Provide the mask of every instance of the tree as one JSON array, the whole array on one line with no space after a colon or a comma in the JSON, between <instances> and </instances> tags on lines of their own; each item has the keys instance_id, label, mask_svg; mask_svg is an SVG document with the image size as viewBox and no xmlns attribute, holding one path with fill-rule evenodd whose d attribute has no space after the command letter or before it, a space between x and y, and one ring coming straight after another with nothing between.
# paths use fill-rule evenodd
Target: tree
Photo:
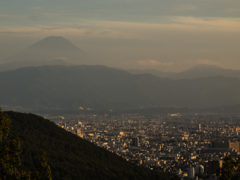
<instances>
[{"instance_id":1,"label":"tree","mask_svg":"<svg viewBox=\"0 0 240 180\"><path fill-rule=\"evenodd\" d=\"M224 162L222 168L219 169L219 173L221 176L220 175L220 180L240 180L240 159L239 159L236 161L233 160L232 157L227 156L224 158Z\"/></svg>"},{"instance_id":2,"label":"tree","mask_svg":"<svg viewBox=\"0 0 240 180\"><path fill-rule=\"evenodd\" d=\"M172 173L171 176L170 180L180 180L180 178L174 173Z\"/></svg>"},{"instance_id":3,"label":"tree","mask_svg":"<svg viewBox=\"0 0 240 180\"><path fill-rule=\"evenodd\" d=\"M240 180L240 159L239 159L235 162L234 166L235 164L235 172L233 176L232 180Z\"/></svg>"},{"instance_id":4,"label":"tree","mask_svg":"<svg viewBox=\"0 0 240 180\"><path fill-rule=\"evenodd\" d=\"M3 179L12 180L31 180L29 179L38 180L52 180L51 175L51 171L50 167L47 163L47 158L45 152L42 156L41 163L40 163L37 171L33 173L29 171L19 170L20 165L21 167L21 162L20 155L22 151L21 147L21 143L19 139L17 138L10 141L7 141L6 139L8 135L10 128L11 123L11 119L0 109L0 162L0 180L5 180Z\"/></svg>"},{"instance_id":5,"label":"tree","mask_svg":"<svg viewBox=\"0 0 240 180\"><path fill-rule=\"evenodd\" d=\"M44 180L49 180L53 179L51 177L51 171L50 167L47 163L48 159L47 161L46 153L44 152L41 158L41 161L39 165L38 166L38 171L37 171L34 173L35 179Z\"/></svg>"}]
</instances>

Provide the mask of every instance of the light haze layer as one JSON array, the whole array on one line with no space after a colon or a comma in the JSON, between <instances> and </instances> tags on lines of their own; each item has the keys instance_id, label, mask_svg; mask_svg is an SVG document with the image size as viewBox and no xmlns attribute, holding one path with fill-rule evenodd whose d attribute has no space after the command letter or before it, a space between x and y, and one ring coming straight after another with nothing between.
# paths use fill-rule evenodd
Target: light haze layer
<instances>
[{"instance_id":1,"label":"light haze layer","mask_svg":"<svg viewBox=\"0 0 240 180\"><path fill-rule=\"evenodd\" d=\"M31 0L33 1L24 0L20 1L15 0L11 1L3 1L0 5L0 59L2 60L15 53L48 36L62 36L66 38L88 53L100 60L103 65L129 69L156 69L166 71L182 71L199 64L217 65L224 68L239 69L240 63L238 59L240 54L238 47L240 47L240 9L240 1L236 0L180 0L165 1L149 0L102 0L104 1L93 0L89 1L85 0L81 1L73 0L66 1L60 0Z\"/></svg>"}]
</instances>

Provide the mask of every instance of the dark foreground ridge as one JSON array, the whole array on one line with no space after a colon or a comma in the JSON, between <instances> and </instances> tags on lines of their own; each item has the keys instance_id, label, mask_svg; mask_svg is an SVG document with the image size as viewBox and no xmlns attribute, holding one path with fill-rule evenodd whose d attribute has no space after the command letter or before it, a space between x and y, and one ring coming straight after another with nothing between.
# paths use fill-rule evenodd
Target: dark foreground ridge
<instances>
[{"instance_id":1,"label":"dark foreground ridge","mask_svg":"<svg viewBox=\"0 0 240 180\"><path fill-rule=\"evenodd\" d=\"M120 179L118 180L127 179L142 179L144 180L149 179L153 180L156 179L167 180L166 175L160 172L135 165L112 153L89 142L59 127L52 122L36 115L19 113L10 111L11 112L6 112L12 121L10 132L8 137L11 139L19 137L21 142L23 151L21 155L22 163L22 168L31 170L35 170L34 167L36 162L39 162L39 158L44 150L47 154L48 158L48 163L51 168L53 180L90 179Z\"/></svg>"}]
</instances>

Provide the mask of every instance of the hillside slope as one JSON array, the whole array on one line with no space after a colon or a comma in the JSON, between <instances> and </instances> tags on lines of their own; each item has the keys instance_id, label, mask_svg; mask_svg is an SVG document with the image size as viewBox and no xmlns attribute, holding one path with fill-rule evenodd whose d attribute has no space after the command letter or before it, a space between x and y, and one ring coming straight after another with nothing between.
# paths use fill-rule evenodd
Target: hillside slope
<instances>
[{"instance_id":1,"label":"hillside slope","mask_svg":"<svg viewBox=\"0 0 240 180\"><path fill-rule=\"evenodd\" d=\"M161 78L170 78L176 74L178 73L172 72L164 72L159 70L153 69L147 69L143 70L137 69L127 69L126 71L132 74L144 74L148 73Z\"/></svg>"},{"instance_id":2,"label":"hillside slope","mask_svg":"<svg viewBox=\"0 0 240 180\"><path fill-rule=\"evenodd\" d=\"M144 179L142 180L151 179L151 180L160 179L164 180L167 179L165 175L156 171L152 171L149 169L137 166L112 153L89 142L80 138L77 136L59 127L52 122L36 115L11 112L6 112L12 120L11 129L9 135L10 139L17 137L19 137L21 141L23 151L21 156L23 168L34 170L35 162L39 162L39 158L44 150L47 154L49 159L48 163L51 168L53 180L71 180L88 179L120 179L118 180L127 179Z\"/></svg>"},{"instance_id":3,"label":"hillside slope","mask_svg":"<svg viewBox=\"0 0 240 180\"><path fill-rule=\"evenodd\" d=\"M196 65L198 66L194 66L194 67L182 72L177 73L171 76L169 76L169 78L174 79L192 79L199 78L214 77L218 76L231 77L240 78L240 71L238 70L225 69L217 66L205 65Z\"/></svg>"},{"instance_id":4,"label":"hillside slope","mask_svg":"<svg viewBox=\"0 0 240 180\"><path fill-rule=\"evenodd\" d=\"M143 74L148 73L161 78L178 79L191 79L200 78L215 77L220 76L229 77L240 78L240 70L225 69L214 65L208 65L202 64L193 67L184 71L176 73L174 72L165 72L154 69L144 69L146 70L133 69L125 70L128 72L132 74Z\"/></svg>"},{"instance_id":5,"label":"hillside slope","mask_svg":"<svg viewBox=\"0 0 240 180\"><path fill-rule=\"evenodd\" d=\"M0 105L23 106L34 108L59 108L78 109L80 106L84 108L103 109L111 109L145 107L159 107L163 106L170 107L193 107L200 108L240 104L240 79L236 78L219 77L201 78L190 80L185 79L181 80L162 79L149 74L135 75L119 70L102 66L92 66L83 65L79 66L49 66L22 68L17 70L0 73Z\"/></svg>"}]
</instances>

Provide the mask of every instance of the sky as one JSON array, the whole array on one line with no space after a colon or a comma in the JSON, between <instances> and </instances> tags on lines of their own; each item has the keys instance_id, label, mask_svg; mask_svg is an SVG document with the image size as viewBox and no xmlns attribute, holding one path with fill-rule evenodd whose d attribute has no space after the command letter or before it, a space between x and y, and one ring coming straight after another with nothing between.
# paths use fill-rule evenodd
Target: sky
<instances>
[{"instance_id":1,"label":"sky","mask_svg":"<svg viewBox=\"0 0 240 180\"><path fill-rule=\"evenodd\" d=\"M172 71L177 72L185 70L199 64L215 65L229 69L236 69L240 70L240 53L239 49L240 45L240 0L66 0L0 0L0 61L9 56L49 36L63 36L83 50L97 59L101 59L101 63L107 66L128 69L156 69L164 71Z\"/></svg>"}]
</instances>

